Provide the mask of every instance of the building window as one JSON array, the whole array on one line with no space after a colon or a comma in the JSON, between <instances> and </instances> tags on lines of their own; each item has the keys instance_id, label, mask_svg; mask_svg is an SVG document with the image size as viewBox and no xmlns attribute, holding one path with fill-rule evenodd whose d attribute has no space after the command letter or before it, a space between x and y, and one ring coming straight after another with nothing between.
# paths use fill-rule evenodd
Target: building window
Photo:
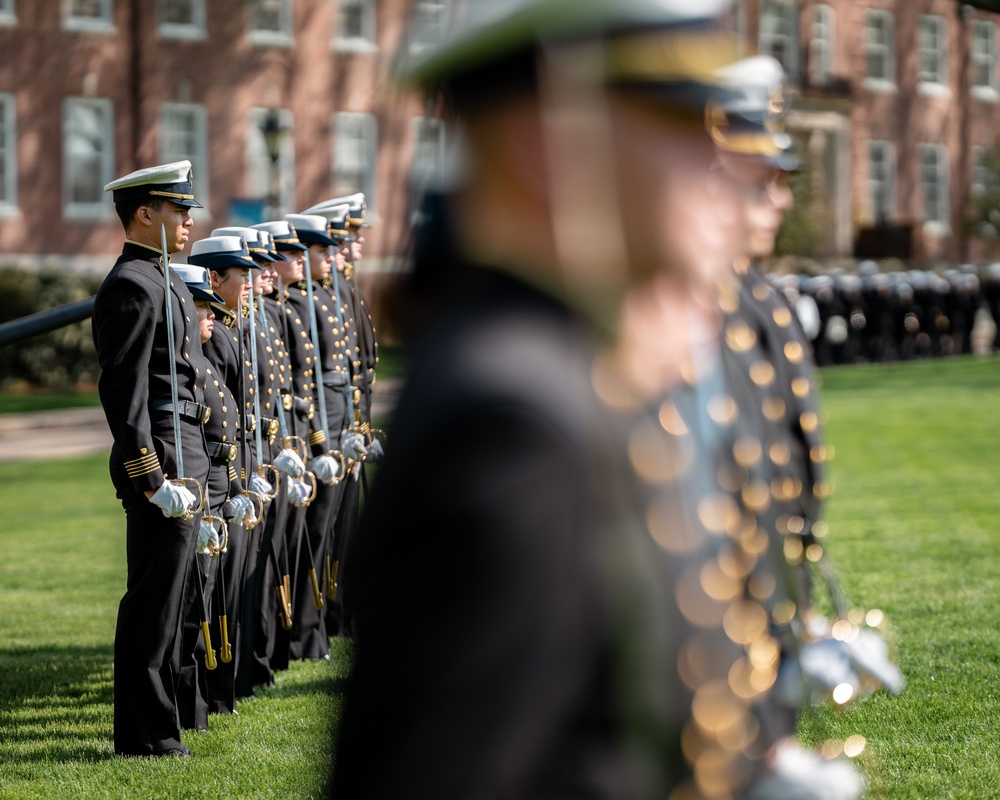
<instances>
[{"instance_id":1,"label":"building window","mask_svg":"<svg viewBox=\"0 0 1000 800\"><path fill-rule=\"evenodd\" d=\"M993 148L984 146L976 146L973 151L974 155L974 168L970 194L975 200L982 200L988 196L995 197L1000 185L1000 176L997 150Z\"/></svg>"},{"instance_id":2,"label":"building window","mask_svg":"<svg viewBox=\"0 0 1000 800\"><path fill-rule=\"evenodd\" d=\"M0 25L5 26L15 25L17 21L15 7L15 0L0 0Z\"/></svg>"},{"instance_id":3,"label":"building window","mask_svg":"<svg viewBox=\"0 0 1000 800\"><path fill-rule=\"evenodd\" d=\"M277 109L279 126L284 132L281 138L277 162L272 164L262 129L266 119L273 109L259 107L251 109L247 137L247 196L268 202L274 199L278 209L271 209L272 213L286 213L294 210L295 190L295 165L294 120L292 113L286 109Z\"/></svg>"},{"instance_id":4,"label":"building window","mask_svg":"<svg viewBox=\"0 0 1000 800\"><path fill-rule=\"evenodd\" d=\"M112 118L113 110L110 100L93 98L67 98L63 105L63 186L65 215L69 218L93 218L109 216L113 209L102 188L113 179L114 155Z\"/></svg>"},{"instance_id":5,"label":"building window","mask_svg":"<svg viewBox=\"0 0 1000 800\"><path fill-rule=\"evenodd\" d=\"M335 43L336 49L343 51L369 51L374 49L376 32L375 23L376 8L373 0L337 0L337 27Z\"/></svg>"},{"instance_id":6,"label":"building window","mask_svg":"<svg viewBox=\"0 0 1000 800\"><path fill-rule=\"evenodd\" d=\"M372 214L375 207L375 184L377 145L377 121L371 114L342 112L334 115L334 134L333 151L334 179L333 194L339 196L360 192L365 193L368 212Z\"/></svg>"},{"instance_id":7,"label":"building window","mask_svg":"<svg viewBox=\"0 0 1000 800\"><path fill-rule=\"evenodd\" d=\"M435 46L442 42L449 29L451 12L451 0L438 0L434 2L423 0L417 0L412 6L412 17L410 27L410 51L417 52Z\"/></svg>"},{"instance_id":8,"label":"building window","mask_svg":"<svg viewBox=\"0 0 1000 800\"><path fill-rule=\"evenodd\" d=\"M832 7L825 5L817 5L814 10L814 18L811 30L809 57L810 80L813 84L821 86L828 84L834 73L834 13Z\"/></svg>"},{"instance_id":9,"label":"building window","mask_svg":"<svg viewBox=\"0 0 1000 800\"><path fill-rule=\"evenodd\" d=\"M974 20L972 26L972 37L971 56L973 79L973 87L996 91L996 29L993 22L985 20Z\"/></svg>"},{"instance_id":10,"label":"building window","mask_svg":"<svg viewBox=\"0 0 1000 800\"><path fill-rule=\"evenodd\" d=\"M924 220L937 226L942 232L948 229L950 220L947 151L942 144L920 144L921 185L923 193L923 202Z\"/></svg>"},{"instance_id":11,"label":"building window","mask_svg":"<svg viewBox=\"0 0 1000 800\"><path fill-rule=\"evenodd\" d=\"M947 47L945 23L943 17L932 15L920 15L919 20L919 70L918 77L921 82L939 84L944 84L946 80Z\"/></svg>"},{"instance_id":12,"label":"building window","mask_svg":"<svg viewBox=\"0 0 1000 800\"><path fill-rule=\"evenodd\" d=\"M205 4L206 0L159 0L159 34L165 38L192 39L202 39L206 38Z\"/></svg>"},{"instance_id":13,"label":"building window","mask_svg":"<svg viewBox=\"0 0 1000 800\"><path fill-rule=\"evenodd\" d=\"M0 213L12 211L17 208L17 171L15 98L13 94L1 93L0 98Z\"/></svg>"},{"instance_id":14,"label":"building window","mask_svg":"<svg viewBox=\"0 0 1000 800\"><path fill-rule=\"evenodd\" d=\"M792 76L798 74L796 36L798 24L798 8L795 3L778 0L763 0L760 13L759 40L758 44L760 53L774 57L781 63L787 75Z\"/></svg>"},{"instance_id":15,"label":"building window","mask_svg":"<svg viewBox=\"0 0 1000 800\"><path fill-rule=\"evenodd\" d=\"M113 0L63 0L63 26L68 29L110 32L114 30L113 19Z\"/></svg>"},{"instance_id":16,"label":"building window","mask_svg":"<svg viewBox=\"0 0 1000 800\"><path fill-rule=\"evenodd\" d=\"M161 106L160 117L160 163L168 163L188 159L192 165L192 180L198 201L208 207L208 170L206 116L204 107L198 104L174 103L166 103Z\"/></svg>"},{"instance_id":17,"label":"building window","mask_svg":"<svg viewBox=\"0 0 1000 800\"><path fill-rule=\"evenodd\" d=\"M869 10L866 14L865 35L866 77L870 81L893 84L895 80L894 67L893 30L892 18L889 12L880 10Z\"/></svg>"},{"instance_id":18,"label":"building window","mask_svg":"<svg viewBox=\"0 0 1000 800\"><path fill-rule=\"evenodd\" d=\"M415 117L412 126L413 130L414 152L411 168L411 207L414 212L414 222L419 222L418 216L422 197L426 191L441 183L443 178L445 145L445 125L442 119L435 117Z\"/></svg>"},{"instance_id":19,"label":"building window","mask_svg":"<svg viewBox=\"0 0 1000 800\"><path fill-rule=\"evenodd\" d=\"M273 45L289 45L292 41L292 17L291 0L250 0L250 21L251 41L258 44Z\"/></svg>"},{"instance_id":20,"label":"building window","mask_svg":"<svg viewBox=\"0 0 1000 800\"><path fill-rule=\"evenodd\" d=\"M868 188L870 210L874 224L883 224L893 218L895 170L895 158L892 144L886 141L869 141L868 151L869 159Z\"/></svg>"}]
</instances>

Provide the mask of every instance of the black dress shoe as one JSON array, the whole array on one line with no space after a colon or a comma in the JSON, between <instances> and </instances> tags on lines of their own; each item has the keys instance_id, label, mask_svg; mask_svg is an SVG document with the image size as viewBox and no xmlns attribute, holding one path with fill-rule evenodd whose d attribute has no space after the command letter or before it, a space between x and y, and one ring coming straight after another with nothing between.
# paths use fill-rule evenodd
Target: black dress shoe
<instances>
[{"instance_id":1,"label":"black dress shoe","mask_svg":"<svg viewBox=\"0 0 1000 800\"><path fill-rule=\"evenodd\" d=\"M194 754L190 749L183 745L179 745L178 747L152 753L152 757L165 757L188 758L193 758Z\"/></svg>"}]
</instances>

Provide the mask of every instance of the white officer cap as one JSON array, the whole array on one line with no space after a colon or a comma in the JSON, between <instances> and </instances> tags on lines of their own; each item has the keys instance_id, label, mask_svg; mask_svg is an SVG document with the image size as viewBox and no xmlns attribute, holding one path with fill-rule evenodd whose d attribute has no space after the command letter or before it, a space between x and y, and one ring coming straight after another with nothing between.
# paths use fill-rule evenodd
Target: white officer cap
<instances>
[{"instance_id":1,"label":"white officer cap","mask_svg":"<svg viewBox=\"0 0 1000 800\"><path fill-rule=\"evenodd\" d=\"M188 263L214 270L219 270L231 267L257 269L261 268L251 257L245 241L240 236L213 236L195 242L188 257Z\"/></svg>"},{"instance_id":2,"label":"white officer cap","mask_svg":"<svg viewBox=\"0 0 1000 800\"><path fill-rule=\"evenodd\" d=\"M239 226L229 226L214 229L211 234L212 237L223 236L238 236L244 240L252 257L257 257L269 262L276 260L269 252L265 241L261 236L267 236L266 232L255 228Z\"/></svg>"},{"instance_id":3,"label":"white officer cap","mask_svg":"<svg viewBox=\"0 0 1000 800\"><path fill-rule=\"evenodd\" d=\"M287 214L283 219L294 227L300 241L306 244L316 244L330 246L339 245L338 241L330 236L328 232L328 222L326 217L320 215L306 214Z\"/></svg>"},{"instance_id":4,"label":"white officer cap","mask_svg":"<svg viewBox=\"0 0 1000 800\"><path fill-rule=\"evenodd\" d=\"M278 251L285 250L296 250L303 251L309 248L299 240L295 227L286 219L281 219L256 224L249 227L268 232Z\"/></svg>"},{"instance_id":5,"label":"white officer cap","mask_svg":"<svg viewBox=\"0 0 1000 800\"><path fill-rule=\"evenodd\" d=\"M203 208L194 198L192 183L192 166L190 161L184 160L138 170L109 183L104 187L104 191L111 191L114 203L160 197L181 206L191 208Z\"/></svg>"}]
</instances>

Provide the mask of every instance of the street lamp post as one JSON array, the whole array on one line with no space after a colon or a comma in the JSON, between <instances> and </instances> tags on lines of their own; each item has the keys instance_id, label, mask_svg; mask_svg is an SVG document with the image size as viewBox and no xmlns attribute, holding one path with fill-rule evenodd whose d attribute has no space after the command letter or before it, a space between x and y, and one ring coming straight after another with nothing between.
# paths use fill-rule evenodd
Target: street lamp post
<instances>
[{"instance_id":1,"label":"street lamp post","mask_svg":"<svg viewBox=\"0 0 1000 800\"><path fill-rule=\"evenodd\" d=\"M269 218L276 218L279 214L280 192L280 175L278 164L281 152L281 146L286 130L281 124L278 110L273 108L268 111L260 125L260 129L264 139L265 145L270 161L270 187L268 199L269 210Z\"/></svg>"}]
</instances>

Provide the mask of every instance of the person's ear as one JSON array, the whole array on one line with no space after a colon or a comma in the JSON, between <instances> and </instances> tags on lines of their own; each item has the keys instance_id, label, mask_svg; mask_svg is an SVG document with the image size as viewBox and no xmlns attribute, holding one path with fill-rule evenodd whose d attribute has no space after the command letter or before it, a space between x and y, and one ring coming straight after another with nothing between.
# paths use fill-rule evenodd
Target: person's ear
<instances>
[{"instance_id":1,"label":"person's ear","mask_svg":"<svg viewBox=\"0 0 1000 800\"><path fill-rule=\"evenodd\" d=\"M137 210L135 216L139 223L147 227L151 227L153 223L150 206L142 205Z\"/></svg>"},{"instance_id":2,"label":"person's ear","mask_svg":"<svg viewBox=\"0 0 1000 800\"><path fill-rule=\"evenodd\" d=\"M222 277L214 270L209 272L211 285L214 289L218 289L222 282Z\"/></svg>"}]
</instances>

